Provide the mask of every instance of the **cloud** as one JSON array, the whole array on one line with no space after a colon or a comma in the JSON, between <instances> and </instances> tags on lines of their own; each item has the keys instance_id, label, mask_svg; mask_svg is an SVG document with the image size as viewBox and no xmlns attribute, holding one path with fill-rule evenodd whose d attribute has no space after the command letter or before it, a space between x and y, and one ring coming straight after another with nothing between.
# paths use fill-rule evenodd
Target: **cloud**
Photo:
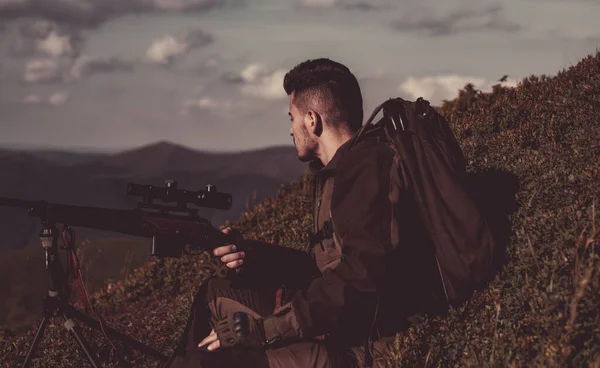
<instances>
[{"instance_id":1,"label":"cloud","mask_svg":"<svg viewBox=\"0 0 600 368\"><path fill-rule=\"evenodd\" d=\"M299 3L300 5L310 7L332 7L338 4L340 0L300 0Z\"/></svg>"},{"instance_id":2,"label":"cloud","mask_svg":"<svg viewBox=\"0 0 600 368\"><path fill-rule=\"evenodd\" d=\"M100 1L74 0L0 0L0 19L4 18L7 19L23 17L28 17L45 19L62 23L85 27L94 27L104 22L107 18L114 10L115 1L111 0L106 0L104 4Z\"/></svg>"},{"instance_id":3,"label":"cloud","mask_svg":"<svg viewBox=\"0 0 600 368\"><path fill-rule=\"evenodd\" d=\"M358 1L356 2L350 2L343 4L343 8L350 10L368 11L383 8L383 6L380 6L372 4L366 1Z\"/></svg>"},{"instance_id":4,"label":"cloud","mask_svg":"<svg viewBox=\"0 0 600 368\"><path fill-rule=\"evenodd\" d=\"M600 33L592 31L593 32L578 32L574 30L556 27L547 30L546 35L549 38L563 42L573 43L574 42L580 43L589 44L593 46L600 45Z\"/></svg>"},{"instance_id":5,"label":"cloud","mask_svg":"<svg viewBox=\"0 0 600 368\"><path fill-rule=\"evenodd\" d=\"M71 57L77 55L82 45L83 40L78 31L69 27L60 25L54 22L42 20L20 19L20 20L9 22L6 40L9 46L8 49L10 55L15 56L27 56L40 55L56 57Z\"/></svg>"},{"instance_id":6,"label":"cloud","mask_svg":"<svg viewBox=\"0 0 600 368\"><path fill-rule=\"evenodd\" d=\"M84 55L75 59L63 58L54 58L50 57L44 58L36 58L29 60L25 63L23 77L24 81L31 84L72 81L86 78L94 74L116 72L123 71L128 72L132 71L134 66L133 62L113 57L92 57Z\"/></svg>"},{"instance_id":7,"label":"cloud","mask_svg":"<svg viewBox=\"0 0 600 368\"><path fill-rule=\"evenodd\" d=\"M177 35L168 35L158 39L154 40L146 52L145 56L145 60L151 63L167 66L171 65L174 61L183 56L192 50L202 47L213 42L213 38L210 34L198 29L193 30L189 30Z\"/></svg>"},{"instance_id":8,"label":"cloud","mask_svg":"<svg viewBox=\"0 0 600 368\"><path fill-rule=\"evenodd\" d=\"M219 6L237 5L243 1L239 0L0 0L0 19L8 19L22 17L35 17L86 28L94 28L114 17L129 13L152 12L173 12L206 11Z\"/></svg>"},{"instance_id":9,"label":"cloud","mask_svg":"<svg viewBox=\"0 0 600 368\"><path fill-rule=\"evenodd\" d=\"M183 110L187 113L192 109L196 109L210 111L229 111L233 105L231 101L224 101L218 100L208 97L203 97L196 99L190 99L186 100L183 104Z\"/></svg>"},{"instance_id":10,"label":"cloud","mask_svg":"<svg viewBox=\"0 0 600 368\"><path fill-rule=\"evenodd\" d=\"M424 98L435 104L441 103L444 100L449 100L458 96L458 90L464 88L468 83L472 83L476 88L486 92L490 91L493 85L501 83L495 80L490 80L480 77L468 76L464 76L453 74L443 75L420 77L409 77L397 87L399 91L406 94L413 99L420 97ZM505 86L514 87L517 83L513 80L509 79L505 82L501 84Z\"/></svg>"},{"instance_id":11,"label":"cloud","mask_svg":"<svg viewBox=\"0 0 600 368\"><path fill-rule=\"evenodd\" d=\"M23 80L28 83L44 83L62 81L69 81L81 79L95 73L104 73L116 71L129 71L133 69L133 62L113 57L91 57L81 54L83 39L80 35L78 30L49 21L28 19L15 21L9 23L10 34L8 38L10 55L14 57L29 57L24 63Z\"/></svg>"},{"instance_id":12,"label":"cloud","mask_svg":"<svg viewBox=\"0 0 600 368\"><path fill-rule=\"evenodd\" d=\"M203 61L202 65L203 67L212 68L218 67L219 65L223 60L220 56L216 55L218 56L213 56L208 58Z\"/></svg>"},{"instance_id":13,"label":"cloud","mask_svg":"<svg viewBox=\"0 0 600 368\"><path fill-rule=\"evenodd\" d=\"M66 91L61 91L50 94L52 95L44 99L40 97L36 94L29 95L24 98L22 102L25 104L40 105L47 105L55 107L61 106L65 104L69 100L70 96L70 92Z\"/></svg>"},{"instance_id":14,"label":"cloud","mask_svg":"<svg viewBox=\"0 0 600 368\"><path fill-rule=\"evenodd\" d=\"M183 117L199 117L216 118L233 121L242 119L252 119L263 114L266 109L273 105L272 101L266 100L258 101L241 98L235 91L220 91L218 89L207 88L206 92L201 89L196 93L183 101L179 106L179 115Z\"/></svg>"},{"instance_id":15,"label":"cloud","mask_svg":"<svg viewBox=\"0 0 600 368\"><path fill-rule=\"evenodd\" d=\"M69 76L74 79L78 80L97 73L105 73L121 71L126 71L128 72L133 70L133 63L131 62L112 57L108 58L92 57L85 55L75 60L69 71Z\"/></svg>"},{"instance_id":16,"label":"cloud","mask_svg":"<svg viewBox=\"0 0 600 368\"><path fill-rule=\"evenodd\" d=\"M244 95L256 97L269 100L275 100L285 98L286 94L283 88L283 80L287 70L281 69L269 70L262 64L255 63L249 65L241 71L238 76L228 76L229 81L233 81L241 84L240 91Z\"/></svg>"},{"instance_id":17,"label":"cloud","mask_svg":"<svg viewBox=\"0 0 600 368\"><path fill-rule=\"evenodd\" d=\"M225 5L226 1L212 0L152 0L151 5L153 10L174 11L202 10L206 10L219 5Z\"/></svg>"},{"instance_id":18,"label":"cloud","mask_svg":"<svg viewBox=\"0 0 600 368\"><path fill-rule=\"evenodd\" d=\"M564 3L568 4L577 3L589 3L593 4L597 3L597 0L527 0L525 1L536 3L536 2L553 3Z\"/></svg>"},{"instance_id":19,"label":"cloud","mask_svg":"<svg viewBox=\"0 0 600 368\"><path fill-rule=\"evenodd\" d=\"M203 97L187 99L182 103L178 114L183 117L196 116L209 116L226 119L237 119L244 118L251 112L253 107L242 101L236 101L235 103L231 100L214 98L205 96Z\"/></svg>"},{"instance_id":20,"label":"cloud","mask_svg":"<svg viewBox=\"0 0 600 368\"><path fill-rule=\"evenodd\" d=\"M54 31L52 31L47 37L39 41L37 46L39 50L51 56L56 57L65 56L74 54L74 49L71 43L71 38L67 35L61 35Z\"/></svg>"},{"instance_id":21,"label":"cloud","mask_svg":"<svg viewBox=\"0 0 600 368\"><path fill-rule=\"evenodd\" d=\"M407 12L399 19L392 22L392 27L397 30L402 31L414 32L431 36L444 36L466 32L481 31L490 30L504 32L513 32L521 30L522 26L505 18L503 14L503 8L499 5L489 5L482 8L475 5L469 6L464 5L446 14L442 15L436 14L435 10L422 7L417 7Z\"/></svg>"},{"instance_id":22,"label":"cloud","mask_svg":"<svg viewBox=\"0 0 600 368\"><path fill-rule=\"evenodd\" d=\"M296 3L298 6L306 8L337 8L351 10L367 11L372 10L378 9L389 6L386 1L383 1L387 4L382 4L382 1L367 0L363 1L359 0L297 0Z\"/></svg>"},{"instance_id":23,"label":"cloud","mask_svg":"<svg viewBox=\"0 0 600 368\"><path fill-rule=\"evenodd\" d=\"M596 35L592 35L586 36L582 39L582 41L599 48L600 50L600 34Z\"/></svg>"},{"instance_id":24,"label":"cloud","mask_svg":"<svg viewBox=\"0 0 600 368\"><path fill-rule=\"evenodd\" d=\"M61 92L57 92L51 95L48 99L48 103L53 106L59 106L63 105L68 101L70 97L70 93L65 91Z\"/></svg>"},{"instance_id":25,"label":"cloud","mask_svg":"<svg viewBox=\"0 0 600 368\"><path fill-rule=\"evenodd\" d=\"M61 79L61 65L60 61L56 59L47 58L45 59L34 59L26 62L23 76L23 80L28 83L52 82Z\"/></svg>"},{"instance_id":26,"label":"cloud","mask_svg":"<svg viewBox=\"0 0 600 368\"><path fill-rule=\"evenodd\" d=\"M34 94L30 95L29 95L24 98L23 103L28 104L32 104L41 103L42 101L42 100L38 95Z\"/></svg>"}]
</instances>

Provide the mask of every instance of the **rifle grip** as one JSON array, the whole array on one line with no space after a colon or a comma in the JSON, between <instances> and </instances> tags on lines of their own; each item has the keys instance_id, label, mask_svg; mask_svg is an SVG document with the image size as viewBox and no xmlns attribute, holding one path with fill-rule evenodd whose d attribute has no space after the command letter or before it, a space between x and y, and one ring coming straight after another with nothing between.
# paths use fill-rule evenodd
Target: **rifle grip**
<instances>
[{"instance_id":1,"label":"rifle grip","mask_svg":"<svg viewBox=\"0 0 600 368\"><path fill-rule=\"evenodd\" d=\"M241 274L243 271L243 265L235 269L228 268L225 263L224 263L216 268L216 273L219 278L232 278L237 275ZM243 239L243 235L238 229L232 228L228 235L226 233L226 239L225 243L236 244L239 248L239 244Z\"/></svg>"},{"instance_id":2,"label":"rifle grip","mask_svg":"<svg viewBox=\"0 0 600 368\"><path fill-rule=\"evenodd\" d=\"M239 267L235 269L232 269L226 266L226 264L222 264L216 268L216 274L219 278L228 279L226 278L231 278L240 274L243 272L243 267Z\"/></svg>"}]
</instances>

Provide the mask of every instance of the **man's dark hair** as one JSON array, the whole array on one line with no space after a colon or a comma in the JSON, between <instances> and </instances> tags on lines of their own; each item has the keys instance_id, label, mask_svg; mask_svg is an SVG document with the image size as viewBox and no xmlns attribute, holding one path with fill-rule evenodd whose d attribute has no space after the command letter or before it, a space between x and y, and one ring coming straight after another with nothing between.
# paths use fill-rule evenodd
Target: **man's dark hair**
<instances>
[{"instance_id":1,"label":"man's dark hair","mask_svg":"<svg viewBox=\"0 0 600 368\"><path fill-rule=\"evenodd\" d=\"M356 78L346 66L326 58L308 60L297 65L284 76L284 89L288 95L294 94L293 102L303 114L313 107L309 104L316 99L324 109L322 113L326 115L328 122L335 128L339 127L339 122L346 121L352 131L357 131L362 126L363 114L363 102L360 87Z\"/></svg>"}]
</instances>

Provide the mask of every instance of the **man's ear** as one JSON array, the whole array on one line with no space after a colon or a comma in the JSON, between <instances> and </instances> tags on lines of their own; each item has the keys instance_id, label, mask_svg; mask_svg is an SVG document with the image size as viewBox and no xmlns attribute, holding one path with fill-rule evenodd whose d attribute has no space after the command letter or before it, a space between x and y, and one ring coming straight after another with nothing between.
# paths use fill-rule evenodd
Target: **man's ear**
<instances>
[{"instance_id":1,"label":"man's ear","mask_svg":"<svg viewBox=\"0 0 600 368\"><path fill-rule=\"evenodd\" d=\"M309 110L306 115L304 122L307 130L311 133L315 134L317 136L321 136L323 129L323 121L321 115L317 112L313 110Z\"/></svg>"}]
</instances>

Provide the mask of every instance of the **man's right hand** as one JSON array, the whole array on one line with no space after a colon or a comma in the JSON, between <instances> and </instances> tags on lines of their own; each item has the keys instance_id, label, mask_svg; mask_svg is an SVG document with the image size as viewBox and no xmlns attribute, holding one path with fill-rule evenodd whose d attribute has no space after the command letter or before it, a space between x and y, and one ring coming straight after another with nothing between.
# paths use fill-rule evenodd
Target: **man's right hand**
<instances>
[{"instance_id":1,"label":"man's right hand","mask_svg":"<svg viewBox=\"0 0 600 368\"><path fill-rule=\"evenodd\" d=\"M227 268L235 269L241 267L243 263L243 258L245 258L245 252L237 252L237 248L235 244L229 244L213 249L213 255L220 258L221 261L226 264ZM229 227L226 228L221 231L226 234L228 234L233 230Z\"/></svg>"}]
</instances>

